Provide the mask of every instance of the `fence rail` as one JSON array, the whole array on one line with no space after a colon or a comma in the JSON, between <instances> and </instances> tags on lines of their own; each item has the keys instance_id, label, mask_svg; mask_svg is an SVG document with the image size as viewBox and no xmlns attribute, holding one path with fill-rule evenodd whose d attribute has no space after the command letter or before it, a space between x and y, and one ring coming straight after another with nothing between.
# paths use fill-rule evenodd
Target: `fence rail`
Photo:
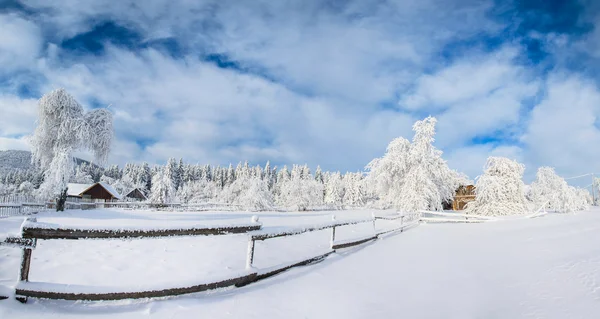
<instances>
[{"instance_id":1,"label":"fence rail","mask_svg":"<svg viewBox=\"0 0 600 319\"><path fill-rule=\"evenodd\" d=\"M171 236L191 236L220 235L246 233L250 231L260 230L261 224L247 224L232 226L215 226L197 227L177 229L82 229L55 227L51 224L33 223L26 223L22 228L22 237L25 238L49 240L50 239L105 239L128 238L164 237Z\"/></svg>"}]
</instances>

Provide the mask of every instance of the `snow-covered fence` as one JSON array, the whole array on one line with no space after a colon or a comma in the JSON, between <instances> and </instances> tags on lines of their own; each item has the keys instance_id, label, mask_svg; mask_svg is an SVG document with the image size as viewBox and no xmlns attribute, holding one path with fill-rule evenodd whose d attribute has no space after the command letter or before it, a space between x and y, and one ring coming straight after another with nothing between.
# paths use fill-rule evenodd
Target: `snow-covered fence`
<instances>
[{"instance_id":1,"label":"snow-covered fence","mask_svg":"<svg viewBox=\"0 0 600 319\"><path fill-rule=\"evenodd\" d=\"M275 238L299 235L309 232L331 229L330 250L322 254L308 258L303 260L281 265L267 269L257 271L257 280L272 276L294 267L306 265L322 260L337 250L355 246L378 239L380 236L400 231L416 226L419 222L418 218L415 219L414 216L397 215L391 216L376 216L373 213L372 218L346 221L336 221L334 216L331 222L314 226L301 228L275 231L262 230L251 233L249 237L246 266L247 269L253 269L255 242L267 240ZM361 224L364 223L373 223L373 233L368 236L341 241L336 239L336 228L352 225ZM400 225L391 229L377 232L375 226L376 220L400 220ZM403 222L406 217L411 222Z\"/></svg>"},{"instance_id":2,"label":"snow-covered fence","mask_svg":"<svg viewBox=\"0 0 600 319\"><path fill-rule=\"evenodd\" d=\"M42 211L49 209L47 204L41 203L43 204L31 203L22 203L18 204L0 204L0 218L14 216L18 216L35 214Z\"/></svg>"},{"instance_id":3,"label":"snow-covered fence","mask_svg":"<svg viewBox=\"0 0 600 319\"><path fill-rule=\"evenodd\" d=\"M477 215L457 213L450 213L434 211L429 211L423 210L419 212L421 213L420 221L428 222L457 223L480 223L484 222L497 220L496 218L488 216Z\"/></svg>"},{"instance_id":4,"label":"snow-covered fence","mask_svg":"<svg viewBox=\"0 0 600 319\"><path fill-rule=\"evenodd\" d=\"M410 216L399 215L378 217L373 214L372 218L346 221L336 221L335 217L331 222L306 228L268 231L262 228L256 216L247 224L199 227L183 229L94 229L70 228L52 224L38 223L35 219L29 218L25 220L21 227L21 237L15 238L6 238L1 244L15 246L22 249L22 258L19 281L15 290L16 298L24 302L30 297L53 299L78 300L115 300L137 298L147 298L171 296L204 291L219 288L233 286L239 287L275 275L293 267L305 265L320 261L337 250L354 246L377 239L383 235L407 229L418 225L418 219L411 222L403 222L407 219L411 220ZM121 291L117 292L106 287L77 286L45 283L32 283L28 282L32 252L36 248L37 240L47 240L66 239L75 240L84 239L151 238L167 236L189 236L238 234L248 232L249 239L247 269L231 278L222 278L203 283L183 287L160 289L151 289L140 291ZM266 269L257 269L253 268L254 248L255 241L261 241L281 237L292 236L330 228L332 232L330 246L330 250L323 254L299 261ZM336 241L335 232L337 228L362 223L373 223L373 234L365 237L342 241ZM375 226L376 220L400 220L400 224L391 229L377 232Z\"/></svg>"},{"instance_id":5,"label":"snow-covered fence","mask_svg":"<svg viewBox=\"0 0 600 319\"><path fill-rule=\"evenodd\" d=\"M232 225L198 227L179 229L130 229L126 228L112 229L95 229L69 228L54 224L38 223L36 219L26 218L21 227L21 238L7 238L0 244L20 247L22 251L22 258L19 279L15 294L19 300L26 301L28 297L73 300L113 300L135 298L145 298L169 296L197 292L234 285L243 285L256 279L256 272L247 272L238 277L179 288L172 288L141 291L118 292L97 290L93 287L71 287L67 285L39 283L28 283L32 250L37 246L37 240L44 240L67 239L73 240L88 239L146 238L151 238L171 236L196 236L237 234L260 230L262 225L254 221L247 223Z\"/></svg>"}]
</instances>

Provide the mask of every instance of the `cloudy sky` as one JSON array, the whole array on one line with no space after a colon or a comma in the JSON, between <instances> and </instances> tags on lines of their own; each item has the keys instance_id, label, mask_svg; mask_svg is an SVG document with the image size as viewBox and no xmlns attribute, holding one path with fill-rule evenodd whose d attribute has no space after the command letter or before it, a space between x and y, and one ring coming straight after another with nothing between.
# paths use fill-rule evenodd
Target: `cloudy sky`
<instances>
[{"instance_id":1,"label":"cloudy sky","mask_svg":"<svg viewBox=\"0 0 600 319\"><path fill-rule=\"evenodd\" d=\"M526 180L533 177L538 166L551 165L564 177L600 171L600 76L600 31L596 26L600 18L600 5L595 1L559 1L543 0L499 1L445 0L273 1L269 0L163 1L0 0L0 149L29 149L23 137L31 133L35 124L37 100L47 91L64 86L86 109L108 107L114 115L116 138L110 161L121 165L129 160L163 164L169 157L183 157L185 161L225 165L243 160L259 165L269 160L275 164L305 163L329 170L359 171L374 157L381 156L390 140L398 136L411 137L411 124L431 114L439 119L436 143L451 166L474 178L479 174L488 155L500 155L519 160L526 165Z\"/></svg>"}]
</instances>

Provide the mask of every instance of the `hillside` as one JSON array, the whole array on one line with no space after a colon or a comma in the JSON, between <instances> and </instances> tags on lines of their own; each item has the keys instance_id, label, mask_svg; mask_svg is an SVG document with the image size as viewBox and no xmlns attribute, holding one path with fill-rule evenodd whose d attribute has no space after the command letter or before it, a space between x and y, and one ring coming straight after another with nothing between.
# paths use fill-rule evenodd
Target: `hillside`
<instances>
[{"instance_id":1,"label":"hillside","mask_svg":"<svg viewBox=\"0 0 600 319\"><path fill-rule=\"evenodd\" d=\"M15 150L9 150L1 151L0 149L0 174L7 171L22 170L27 170L34 169L34 167L31 163L31 151ZM75 158L77 165L84 163L90 163L87 161L79 158Z\"/></svg>"},{"instance_id":2,"label":"hillside","mask_svg":"<svg viewBox=\"0 0 600 319\"><path fill-rule=\"evenodd\" d=\"M0 172L8 170L15 170L13 169L26 170L32 169L34 168L31 162L31 152L27 151L17 150L7 150L5 151L0 151Z\"/></svg>"}]
</instances>

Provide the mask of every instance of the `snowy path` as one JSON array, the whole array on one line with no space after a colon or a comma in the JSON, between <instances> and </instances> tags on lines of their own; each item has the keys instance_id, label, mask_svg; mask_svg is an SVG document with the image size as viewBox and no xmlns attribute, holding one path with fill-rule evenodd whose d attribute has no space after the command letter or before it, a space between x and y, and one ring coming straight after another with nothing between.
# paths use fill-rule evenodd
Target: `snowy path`
<instances>
[{"instance_id":1,"label":"snowy path","mask_svg":"<svg viewBox=\"0 0 600 319\"><path fill-rule=\"evenodd\" d=\"M0 302L0 318L28 318L40 316L47 318L81 318L85 313L97 318L399 318L600 318L600 214L599 210L574 215L549 215L543 218L482 224L436 224L422 225L403 234L392 236L341 255L335 255L316 265L292 270L279 276L243 288L178 297L169 300L108 302L98 303L35 300L24 306L12 300Z\"/></svg>"}]
</instances>

